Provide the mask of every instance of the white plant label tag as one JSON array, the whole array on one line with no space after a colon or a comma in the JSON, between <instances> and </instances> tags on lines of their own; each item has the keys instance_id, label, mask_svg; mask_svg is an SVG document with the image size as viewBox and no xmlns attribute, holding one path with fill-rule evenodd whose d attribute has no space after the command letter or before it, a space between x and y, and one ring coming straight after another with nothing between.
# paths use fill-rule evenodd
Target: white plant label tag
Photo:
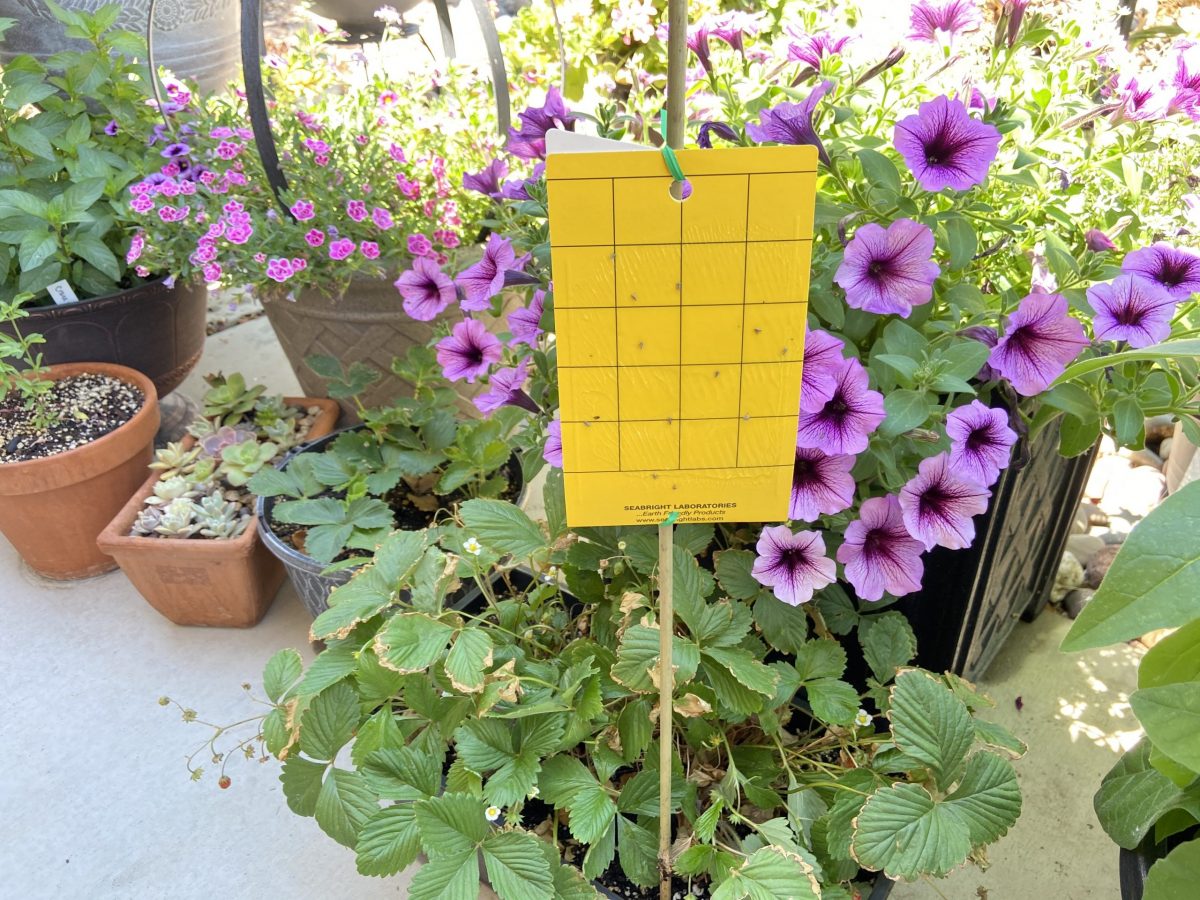
<instances>
[{"instance_id":1,"label":"white plant label tag","mask_svg":"<svg viewBox=\"0 0 1200 900\"><path fill-rule=\"evenodd\" d=\"M67 281L65 279L52 283L46 289L56 304L62 304L79 302L79 298Z\"/></svg>"}]
</instances>

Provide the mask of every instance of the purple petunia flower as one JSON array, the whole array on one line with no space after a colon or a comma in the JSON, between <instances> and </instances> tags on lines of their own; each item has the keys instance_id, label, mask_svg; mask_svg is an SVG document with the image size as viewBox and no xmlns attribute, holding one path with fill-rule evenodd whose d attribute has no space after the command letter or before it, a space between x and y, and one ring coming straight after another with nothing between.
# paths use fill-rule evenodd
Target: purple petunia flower
<instances>
[{"instance_id":1,"label":"purple petunia flower","mask_svg":"<svg viewBox=\"0 0 1200 900\"><path fill-rule=\"evenodd\" d=\"M794 534L787 525L764 527L756 544L757 557L753 563L751 574L760 584L771 588L776 599L795 607L811 600L815 590L821 589L836 580L836 564L827 556L823 535L817 531L802 531Z\"/></svg>"},{"instance_id":2,"label":"purple petunia flower","mask_svg":"<svg viewBox=\"0 0 1200 900\"><path fill-rule=\"evenodd\" d=\"M943 0L939 2L928 0L917 0L911 11L909 40L950 46L959 35L978 29L983 21L980 12L974 0Z\"/></svg>"},{"instance_id":3,"label":"purple petunia flower","mask_svg":"<svg viewBox=\"0 0 1200 900\"><path fill-rule=\"evenodd\" d=\"M1175 92L1168 105L1168 112L1182 111L1194 120L1200 121L1200 43L1188 42L1177 44L1176 69L1171 84Z\"/></svg>"},{"instance_id":4,"label":"purple petunia flower","mask_svg":"<svg viewBox=\"0 0 1200 900\"><path fill-rule=\"evenodd\" d=\"M846 45L852 39L850 35L835 37L825 32L814 35L807 35L801 36L788 46L788 60L800 62L819 72L822 59L826 57L840 54Z\"/></svg>"},{"instance_id":5,"label":"purple petunia flower","mask_svg":"<svg viewBox=\"0 0 1200 900\"><path fill-rule=\"evenodd\" d=\"M519 115L521 126L519 130L510 127L507 149L515 156L527 159L544 158L546 153L545 144L546 131L556 128L574 132L576 118L566 106L561 95L556 87L551 87L548 91L542 107L528 107Z\"/></svg>"},{"instance_id":6,"label":"purple petunia flower","mask_svg":"<svg viewBox=\"0 0 1200 900\"><path fill-rule=\"evenodd\" d=\"M1097 252L1110 251L1116 249L1115 243L1100 229L1093 228L1086 231L1085 236L1085 244L1090 251Z\"/></svg>"},{"instance_id":7,"label":"purple petunia flower","mask_svg":"<svg viewBox=\"0 0 1200 900\"><path fill-rule=\"evenodd\" d=\"M516 367L502 368L490 375L488 392L475 397L473 401L475 405L485 416L506 405L517 406L533 412L539 412L538 407L523 389L528 376L528 360L521 360Z\"/></svg>"},{"instance_id":8,"label":"purple petunia flower","mask_svg":"<svg viewBox=\"0 0 1200 900\"><path fill-rule=\"evenodd\" d=\"M161 157L172 159L185 156L191 152L191 148L186 143L176 142L167 145L160 153Z\"/></svg>"},{"instance_id":9,"label":"purple petunia flower","mask_svg":"<svg viewBox=\"0 0 1200 900\"><path fill-rule=\"evenodd\" d=\"M734 50L744 55L745 51L744 42L745 35L753 36L757 34L760 26L757 16L740 11L730 11L714 19L710 27L711 34L728 45Z\"/></svg>"},{"instance_id":10,"label":"purple petunia flower","mask_svg":"<svg viewBox=\"0 0 1200 900\"><path fill-rule=\"evenodd\" d=\"M1156 85L1139 85L1137 78L1131 77L1122 82L1115 94L1118 105L1111 115L1112 122L1118 123L1125 121L1143 121L1161 118L1167 113L1167 98Z\"/></svg>"},{"instance_id":11,"label":"purple petunia flower","mask_svg":"<svg viewBox=\"0 0 1200 900\"><path fill-rule=\"evenodd\" d=\"M464 379L470 384L487 371L491 364L499 360L502 353L502 344L478 320L467 319L456 324L449 335L436 344L436 356L446 378L452 381Z\"/></svg>"},{"instance_id":12,"label":"purple petunia flower","mask_svg":"<svg viewBox=\"0 0 1200 900\"><path fill-rule=\"evenodd\" d=\"M550 465L557 468L563 468L563 453L561 429L561 421L556 418L550 422L547 428L547 438L543 448L543 459Z\"/></svg>"},{"instance_id":13,"label":"purple petunia flower","mask_svg":"<svg viewBox=\"0 0 1200 900\"><path fill-rule=\"evenodd\" d=\"M940 274L940 266L931 259L934 247L934 237L929 227L908 219L898 219L885 229L876 224L860 226L845 251L844 258L833 279L845 290L847 304L854 308L881 314L897 314L904 318L912 312L913 307L931 301L934 282Z\"/></svg>"},{"instance_id":14,"label":"purple petunia flower","mask_svg":"<svg viewBox=\"0 0 1200 900\"><path fill-rule=\"evenodd\" d=\"M109 136L114 136L118 134L120 129L116 120L110 120L103 129L105 134Z\"/></svg>"},{"instance_id":15,"label":"purple petunia flower","mask_svg":"<svg viewBox=\"0 0 1200 900\"><path fill-rule=\"evenodd\" d=\"M501 195L501 186L509 171L506 162L500 158L495 158L482 171L475 173L464 173L462 182L464 188L478 192L494 199L499 199Z\"/></svg>"},{"instance_id":16,"label":"purple petunia flower","mask_svg":"<svg viewBox=\"0 0 1200 900\"><path fill-rule=\"evenodd\" d=\"M713 133L727 142L737 143L739 139L736 131L727 123L716 121L703 122L699 129L697 139L697 146L706 149L712 149L712 137Z\"/></svg>"},{"instance_id":17,"label":"purple petunia flower","mask_svg":"<svg viewBox=\"0 0 1200 900\"><path fill-rule=\"evenodd\" d=\"M1009 380L1020 395L1031 396L1042 392L1058 377L1088 343L1082 325L1069 315L1067 300L1057 293L1033 293L1024 298L1009 319L1005 333L991 353L988 361L1001 375Z\"/></svg>"},{"instance_id":18,"label":"purple petunia flower","mask_svg":"<svg viewBox=\"0 0 1200 900\"><path fill-rule=\"evenodd\" d=\"M1001 137L995 126L972 118L960 100L940 96L919 106L919 112L896 123L894 134L894 144L918 182L927 191L937 191L949 187L955 190L965 190L984 181L997 153Z\"/></svg>"},{"instance_id":19,"label":"purple petunia flower","mask_svg":"<svg viewBox=\"0 0 1200 900\"><path fill-rule=\"evenodd\" d=\"M541 181L544 176L545 168L545 162L538 162L534 167L530 177L525 179L518 178L505 181L501 188L500 194L503 199L514 200L530 200L529 188Z\"/></svg>"},{"instance_id":20,"label":"purple petunia flower","mask_svg":"<svg viewBox=\"0 0 1200 900\"><path fill-rule=\"evenodd\" d=\"M1026 10L1030 0L1004 0L1002 7L1002 14L1007 17L1006 30L1006 45L1011 48L1016 42Z\"/></svg>"},{"instance_id":21,"label":"purple petunia flower","mask_svg":"<svg viewBox=\"0 0 1200 900\"><path fill-rule=\"evenodd\" d=\"M695 53L705 72L711 75L713 71L710 54L709 39L711 35L710 25L706 22L699 22L688 27L687 32L686 45L689 50ZM669 36L669 27L668 23L662 23L656 31L656 36L666 43Z\"/></svg>"},{"instance_id":22,"label":"purple petunia flower","mask_svg":"<svg viewBox=\"0 0 1200 900\"><path fill-rule=\"evenodd\" d=\"M855 490L855 482L850 473L856 458L848 455L831 456L818 449L797 447L793 472L789 519L814 522L822 515L833 515L846 509L852 504Z\"/></svg>"},{"instance_id":23,"label":"purple petunia flower","mask_svg":"<svg viewBox=\"0 0 1200 900\"><path fill-rule=\"evenodd\" d=\"M923 574L922 545L910 535L904 525L901 508L896 496L891 494L869 499L862 504L859 519L846 526L843 544L838 549L836 557L844 565L846 578L854 588L859 598L869 601L881 600L885 591L897 597L919 590Z\"/></svg>"},{"instance_id":24,"label":"purple petunia flower","mask_svg":"<svg viewBox=\"0 0 1200 900\"><path fill-rule=\"evenodd\" d=\"M899 499L904 523L910 534L928 549L938 546L954 549L968 548L974 540L975 529L972 517L986 511L990 490L954 468L948 453L942 453L923 460L918 467L918 474L901 489Z\"/></svg>"},{"instance_id":25,"label":"purple petunia flower","mask_svg":"<svg viewBox=\"0 0 1200 900\"><path fill-rule=\"evenodd\" d=\"M414 260L412 268L400 274L394 285L403 298L403 308L408 315L417 321L431 321L456 299L457 294L453 280L443 272L433 258L421 257Z\"/></svg>"},{"instance_id":26,"label":"purple petunia flower","mask_svg":"<svg viewBox=\"0 0 1200 900\"><path fill-rule=\"evenodd\" d=\"M1131 348L1144 348L1165 340L1170 336L1172 319L1178 302L1163 286L1138 274L1124 272L1110 284L1104 283L1094 285L1087 290L1087 297L1094 310L1093 330L1096 340L1127 341Z\"/></svg>"},{"instance_id":27,"label":"purple petunia flower","mask_svg":"<svg viewBox=\"0 0 1200 900\"><path fill-rule=\"evenodd\" d=\"M544 310L545 292L539 289L534 292L529 306L518 309L508 315L507 320L512 337L508 343L509 347L525 344L535 348L538 338L544 333L540 326Z\"/></svg>"},{"instance_id":28,"label":"purple petunia flower","mask_svg":"<svg viewBox=\"0 0 1200 900\"><path fill-rule=\"evenodd\" d=\"M830 399L817 410L802 410L799 419L797 447L820 449L833 455L856 454L867 449L869 436L886 417L882 394L868 388L868 374L857 359L845 359L836 373L837 383Z\"/></svg>"},{"instance_id":29,"label":"purple petunia flower","mask_svg":"<svg viewBox=\"0 0 1200 900\"><path fill-rule=\"evenodd\" d=\"M487 309L490 301L503 287L505 272L515 264L515 253L510 241L493 232L489 237L481 260L458 275L457 279L464 292L464 297L461 304L463 311L481 311Z\"/></svg>"},{"instance_id":30,"label":"purple petunia flower","mask_svg":"<svg viewBox=\"0 0 1200 900\"><path fill-rule=\"evenodd\" d=\"M833 396L839 382L838 375L842 367L844 342L822 330L810 329L807 333L804 348L800 404L802 410L819 411Z\"/></svg>"},{"instance_id":31,"label":"purple petunia flower","mask_svg":"<svg viewBox=\"0 0 1200 900\"><path fill-rule=\"evenodd\" d=\"M821 161L827 166L831 165L830 159L812 124L812 120L816 105L833 87L833 81L826 80L818 84L801 103L782 102L772 108L762 110L759 115L760 124L747 124L746 135L757 143L772 142L783 144L816 146Z\"/></svg>"},{"instance_id":32,"label":"purple petunia flower","mask_svg":"<svg viewBox=\"0 0 1200 900\"><path fill-rule=\"evenodd\" d=\"M950 464L955 470L985 486L993 484L999 476L1000 471L1008 466L1017 435L1008 425L1009 418L1005 410L990 408L977 399L956 409L947 415L946 432L951 441Z\"/></svg>"},{"instance_id":33,"label":"purple petunia flower","mask_svg":"<svg viewBox=\"0 0 1200 900\"><path fill-rule=\"evenodd\" d=\"M1176 300L1183 300L1200 291L1200 254L1159 241L1151 246L1131 252L1123 260L1122 271L1140 275L1162 285Z\"/></svg>"}]
</instances>

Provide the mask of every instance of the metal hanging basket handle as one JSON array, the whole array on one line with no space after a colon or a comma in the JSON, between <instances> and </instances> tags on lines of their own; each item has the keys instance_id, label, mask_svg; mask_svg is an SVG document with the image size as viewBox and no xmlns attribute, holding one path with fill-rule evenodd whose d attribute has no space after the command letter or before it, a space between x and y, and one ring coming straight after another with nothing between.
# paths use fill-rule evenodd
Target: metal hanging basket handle
<instances>
[{"instance_id":1,"label":"metal hanging basket handle","mask_svg":"<svg viewBox=\"0 0 1200 900\"><path fill-rule=\"evenodd\" d=\"M261 67L262 26L261 0L241 0L241 48L243 75L248 110L256 147L269 184L281 209L291 218L291 213L282 197L287 188L287 180L279 164L279 158L268 112ZM471 0L482 32L489 57L499 131L502 137L507 134L510 123L510 98L505 64L494 19L485 0ZM447 0L434 0L442 40L447 56L455 56L455 45Z\"/></svg>"}]
</instances>

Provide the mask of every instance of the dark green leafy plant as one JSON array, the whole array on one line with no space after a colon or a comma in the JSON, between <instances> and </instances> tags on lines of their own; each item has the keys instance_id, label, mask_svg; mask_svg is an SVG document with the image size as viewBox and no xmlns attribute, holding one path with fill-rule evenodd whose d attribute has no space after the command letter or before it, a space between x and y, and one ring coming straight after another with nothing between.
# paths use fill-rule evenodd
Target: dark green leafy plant
<instances>
[{"instance_id":1,"label":"dark green leafy plant","mask_svg":"<svg viewBox=\"0 0 1200 900\"><path fill-rule=\"evenodd\" d=\"M21 409L30 414L34 428L45 428L56 422L47 405L48 393L53 387L53 381L36 377L43 370L41 354L33 348L45 341L41 334L24 334L16 323L29 315L22 307L29 295L19 295L9 300L0 300L0 322L10 326L13 335L0 331L0 404L16 403L11 412ZM6 405L0 408L0 415L9 414L10 408ZM17 360L16 365L8 360Z\"/></svg>"},{"instance_id":2,"label":"dark green leafy plant","mask_svg":"<svg viewBox=\"0 0 1200 900\"><path fill-rule=\"evenodd\" d=\"M1145 887L1145 900L1169 900L1189 894L1200 859L1200 841L1194 832L1200 821L1200 483L1192 483L1167 499L1136 526L1119 551L1097 593L1076 619L1061 648L1071 652L1130 640L1162 627L1178 629L1158 642L1145 656L1138 667L1138 689L1130 697L1130 706L1147 734L1105 777L1094 799L1097 816L1104 830L1121 847L1132 850L1148 838L1153 846L1174 838L1179 844L1151 867Z\"/></svg>"}]
</instances>

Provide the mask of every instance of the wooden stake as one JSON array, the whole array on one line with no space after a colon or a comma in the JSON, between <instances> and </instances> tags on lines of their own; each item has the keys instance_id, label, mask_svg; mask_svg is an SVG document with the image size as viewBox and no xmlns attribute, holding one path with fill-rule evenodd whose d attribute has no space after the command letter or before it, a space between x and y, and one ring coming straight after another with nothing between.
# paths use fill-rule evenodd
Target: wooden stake
<instances>
[{"instance_id":1,"label":"wooden stake","mask_svg":"<svg viewBox=\"0 0 1200 900\"><path fill-rule=\"evenodd\" d=\"M673 748L673 695L674 691L673 654L674 615L673 610L673 513L666 523L660 525L658 532L659 626L660 630L659 699L660 782L659 850L660 900L671 900L672 891L671 836L671 791ZM668 0L668 54L667 133L664 138L668 146L674 149L682 149L685 135L685 106L687 50L686 44L688 23L687 0Z\"/></svg>"},{"instance_id":2,"label":"wooden stake","mask_svg":"<svg viewBox=\"0 0 1200 900\"><path fill-rule=\"evenodd\" d=\"M658 527L658 581L660 648L659 683L660 799L659 836L660 900L671 900L671 785L673 746L673 592L673 524L665 523Z\"/></svg>"}]
</instances>

